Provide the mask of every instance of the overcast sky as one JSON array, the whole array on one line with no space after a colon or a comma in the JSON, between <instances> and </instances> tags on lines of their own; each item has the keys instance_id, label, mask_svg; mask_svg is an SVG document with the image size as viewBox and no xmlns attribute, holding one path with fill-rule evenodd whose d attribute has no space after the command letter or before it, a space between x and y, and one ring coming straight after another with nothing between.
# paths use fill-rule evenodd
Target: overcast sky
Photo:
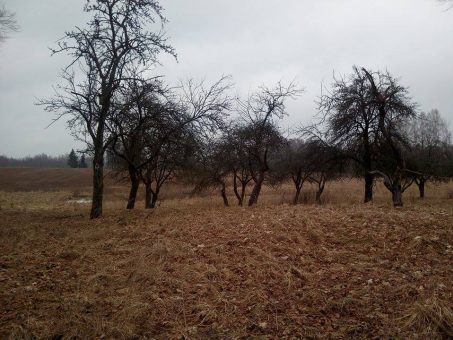
<instances>
[{"instance_id":1,"label":"overcast sky","mask_svg":"<svg viewBox=\"0 0 453 340\"><path fill-rule=\"evenodd\" d=\"M282 122L283 126L292 126L309 121L317 111L315 101L320 92L321 82L327 85L331 82L333 73L344 75L350 73L354 64L374 69L388 70L410 89L410 94L422 110L437 109L453 125L453 11L435 0L213 0L160 0L169 21L166 28L171 43L177 50L178 62L163 55L161 59L163 66L156 69L157 74L166 75L170 83L189 77L215 79L224 74L232 76L239 94L245 95L261 84L271 85L280 80L289 82L295 78L305 91L301 97L288 105L290 116ZM79 147L65 129L64 120L45 130L53 116L34 104L35 100L52 94L52 85L57 83L60 70L69 61L63 56L51 56L48 47L55 46L55 41L62 36L64 31L86 22L86 15L81 11L85 0L0 0L6 8L16 13L21 30L0 45L0 154L17 157L45 153L56 155L66 153L73 147Z\"/></svg>"}]
</instances>

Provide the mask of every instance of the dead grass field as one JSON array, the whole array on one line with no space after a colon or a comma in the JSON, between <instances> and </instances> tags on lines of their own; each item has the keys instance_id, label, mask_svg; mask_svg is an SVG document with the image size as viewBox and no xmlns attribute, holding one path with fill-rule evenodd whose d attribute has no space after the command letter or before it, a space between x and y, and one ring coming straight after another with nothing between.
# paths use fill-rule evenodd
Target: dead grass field
<instances>
[{"instance_id":1,"label":"dead grass field","mask_svg":"<svg viewBox=\"0 0 453 340\"><path fill-rule=\"evenodd\" d=\"M174 184L169 186L158 209L147 211L140 207L134 211L124 211L124 202L127 188L108 182L104 218L92 222L88 218L89 207L73 200L89 195L89 186L78 175L58 172L40 174L42 187L15 187L0 169L0 338L22 339L41 338L148 338L223 339L246 338L346 338L447 339L453 337L453 231L453 183L427 187L427 200L418 201L415 189L405 194L405 208L392 209L387 192L378 186L374 204L361 205L362 186L357 181L340 181L327 186L322 207L312 204L312 188L306 187L305 204L290 205L292 190L289 186L266 190L258 206L253 208L223 207L220 198L211 193L189 198L189 189ZM30 184L37 175L28 169Z\"/></svg>"}]
</instances>

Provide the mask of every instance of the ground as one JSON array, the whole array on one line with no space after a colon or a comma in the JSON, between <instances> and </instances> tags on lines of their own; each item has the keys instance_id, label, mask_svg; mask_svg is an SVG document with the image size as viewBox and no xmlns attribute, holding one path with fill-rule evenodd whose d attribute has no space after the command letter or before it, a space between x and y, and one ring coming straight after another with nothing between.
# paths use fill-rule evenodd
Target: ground
<instances>
[{"instance_id":1,"label":"ground","mask_svg":"<svg viewBox=\"0 0 453 340\"><path fill-rule=\"evenodd\" d=\"M205 339L216 338L358 338L448 338L453 336L452 296L453 290L453 197L452 183L429 188L427 200L417 200L415 191L406 194L406 206L394 210L388 202L388 195L379 187L375 204L360 204L360 183L344 181L331 184L322 206L312 205L310 192L306 192L307 204L289 205L291 188L268 189L257 207L222 207L220 198L207 193L204 197L186 198L186 188L173 186L158 209L127 211L123 208L127 188L109 183L104 218L94 221L88 219L89 206L81 202L90 189L76 185L82 175L64 172L70 182L55 178L64 173L56 171L52 175L59 187L52 187L42 181L43 191L26 192L14 190L13 180L8 181L0 197L0 338L181 338Z\"/></svg>"}]
</instances>

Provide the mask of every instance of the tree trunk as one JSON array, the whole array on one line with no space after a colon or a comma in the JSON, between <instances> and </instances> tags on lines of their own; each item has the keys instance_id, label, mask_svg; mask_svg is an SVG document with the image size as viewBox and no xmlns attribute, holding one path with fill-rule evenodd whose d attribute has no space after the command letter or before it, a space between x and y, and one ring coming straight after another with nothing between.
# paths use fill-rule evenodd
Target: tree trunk
<instances>
[{"instance_id":1,"label":"tree trunk","mask_svg":"<svg viewBox=\"0 0 453 340\"><path fill-rule=\"evenodd\" d=\"M243 205L245 198L245 193L247 189L247 184L249 183L242 183L241 186L242 186L241 191L241 206Z\"/></svg>"},{"instance_id":2,"label":"tree trunk","mask_svg":"<svg viewBox=\"0 0 453 340\"><path fill-rule=\"evenodd\" d=\"M315 199L317 204L321 204L321 196L324 190L325 186L325 181L322 180L318 187L318 191L316 193L316 197Z\"/></svg>"},{"instance_id":3,"label":"tree trunk","mask_svg":"<svg viewBox=\"0 0 453 340\"><path fill-rule=\"evenodd\" d=\"M321 204L321 192L318 190L316 193L316 197L315 199L317 204Z\"/></svg>"},{"instance_id":4,"label":"tree trunk","mask_svg":"<svg viewBox=\"0 0 453 340\"><path fill-rule=\"evenodd\" d=\"M140 181L135 170L132 166L129 166L129 173L131 184L131 186L127 205L127 209L134 209L138 190Z\"/></svg>"},{"instance_id":5,"label":"tree trunk","mask_svg":"<svg viewBox=\"0 0 453 340\"><path fill-rule=\"evenodd\" d=\"M293 200L293 204L296 205L298 204L300 195L301 189L302 188L298 187L296 189L295 195Z\"/></svg>"},{"instance_id":6,"label":"tree trunk","mask_svg":"<svg viewBox=\"0 0 453 340\"><path fill-rule=\"evenodd\" d=\"M371 202L373 199L373 188L374 176L367 171L365 174L365 188L364 203Z\"/></svg>"},{"instance_id":7,"label":"tree trunk","mask_svg":"<svg viewBox=\"0 0 453 340\"><path fill-rule=\"evenodd\" d=\"M239 195L237 182L237 177L236 173L234 173L233 184L233 188L236 198L237 196L238 201L238 205L242 207L243 201L242 193L240 194Z\"/></svg>"},{"instance_id":8,"label":"tree trunk","mask_svg":"<svg viewBox=\"0 0 453 340\"><path fill-rule=\"evenodd\" d=\"M147 182L149 181L145 182L145 209L149 209L153 208L152 204L153 198L153 193L151 185L151 182Z\"/></svg>"},{"instance_id":9,"label":"tree trunk","mask_svg":"<svg viewBox=\"0 0 453 340\"><path fill-rule=\"evenodd\" d=\"M392 197L393 205L394 207L403 206L402 197L403 190L402 189L402 171L400 167L398 166L395 173L392 188Z\"/></svg>"},{"instance_id":10,"label":"tree trunk","mask_svg":"<svg viewBox=\"0 0 453 340\"><path fill-rule=\"evenodd\" d=\"M243 183L245 182L241 183L241 191L240 206L242 206L245 199L247 183Z\"/></svg>"},{"instance_id":11,"label":"tree trunk","mask_svg":"<svg viewBox=\"0 0 453 340\"><path fill-rule=\"evenodd\" d=\"M256 181L249 199L248 206L251 206L258 203L258 200L264 179L264 173L260 173Z\"/></svg>"},{"instance_id":12,"label":"tree trunk","mask_svg":"<svg viewBox=\"0 0 453 340\"><path fill-rule=\"evenodd\" d=\"M401 185L396 185L393 189L392 194L392 199L394 208L395 207L403 206L402 198L402 194Z\"/></svg>"},{"instance_id":13,"label":"tree trunk","mask_svg":"<svg viewBox=\"0 0 453 340\"><path fill-rule=\"evenodd\" d=\"M301 173L301 171L299 171L296 176L292 176L292 180L296 190L295 195L293 199L293 204L296 205L299 201L300 192L303 184Z\"/></svg>"},{"instance_id":14,"label":"tree trunk","mask_svg":"<svg viewBox=\"0 0 453 340\"><path fill-rule=\"evenodd\" d=\"M419 189L419 195L420 199L424 199L425 195L425 182L424 180L420 180L417 184Z\"/></svg>"},{"instance_id":15,"label":"tree trunk","mask_svg":"<svg viewBox=\"0 0 453 340\"><path fill-rule=\"evenodd\" d=\"M96 147L95 154L93 160L93 184L92 205L91 209L90 218L93 219L98 218L102 216L103 195L104 181L103 183L104 178L103 173L104 165L103 152Z\"/></svg>"},{"instance_id":16,"label":"tree trunk","mask_svg":"<svg viewBox=\"0 0 453 340\"><path fill-rule=\"evenodd\" d=\"M226 193L226 187L225 182L221 182L222 187L221 188L221 194L223 201L225 207L228 207L229 205L228 199Z\"/></svg>"},{"instance_id":17,"label":"tree trunk","mask_svg":"<svg viewBox=\"0 0 453 340\"><path fill-rule=\"evenodd\" d=\"M156 190L156 191L152 193L152 198L150 206L150 208L155 208L157 203L159 192L161 190L157 189Z\"/></svg>"}]
</instances>

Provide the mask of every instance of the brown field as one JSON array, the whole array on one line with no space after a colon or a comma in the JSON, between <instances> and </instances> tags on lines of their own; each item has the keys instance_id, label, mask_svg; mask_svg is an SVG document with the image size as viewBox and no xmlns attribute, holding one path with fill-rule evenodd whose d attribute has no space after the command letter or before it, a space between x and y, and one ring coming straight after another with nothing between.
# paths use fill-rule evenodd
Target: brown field
<instances>
[{"instance_id":1,"label":"brown field","mask_svg":"<svg viewBox=\"0 0 453 340\"><path fill-rule=\"evenodd\" d=\"M361 205L362 186L358 181L344 180L328 184L322 206L313 205L313 188L307 186L303 196L304 204L291 206L292 189L289 185L265 190L258 206L224 208L220 197L211 192L190 198L190 188L173 183L166 188L161 204L154 210L144 210L140 201L135 211L124 210L127 187L107 178L105 217L95 221L88 220L89 205L77 202L90 195L90 170L52 169L0 169L0 339L85 338L229 339L240 338L346 338L447 339L453 337L453 183L428 186L426 199L420 202L414 187L404 195L404 208L391 208L388 193L378 184L374 204Z\"/></svg>"}]
</instances>

